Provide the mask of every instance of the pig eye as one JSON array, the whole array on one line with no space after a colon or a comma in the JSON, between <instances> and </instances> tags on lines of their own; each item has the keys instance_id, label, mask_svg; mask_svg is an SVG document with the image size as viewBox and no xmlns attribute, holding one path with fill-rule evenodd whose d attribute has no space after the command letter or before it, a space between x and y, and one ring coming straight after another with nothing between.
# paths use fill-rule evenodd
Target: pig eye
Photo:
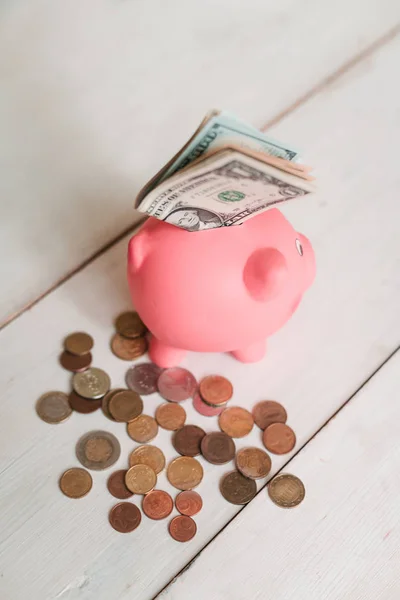
<instances>
[{"instance_id":1,"label":"pig eye","mask_svg":"<svg viewBox=\"0 0 400 600\"><path fill-rule=\"evenodd\" d=\"M300 239L296 239L296 247L298 252L300 256L303 256L303 248L299 240Z\"/></svg>"}]
</instances>

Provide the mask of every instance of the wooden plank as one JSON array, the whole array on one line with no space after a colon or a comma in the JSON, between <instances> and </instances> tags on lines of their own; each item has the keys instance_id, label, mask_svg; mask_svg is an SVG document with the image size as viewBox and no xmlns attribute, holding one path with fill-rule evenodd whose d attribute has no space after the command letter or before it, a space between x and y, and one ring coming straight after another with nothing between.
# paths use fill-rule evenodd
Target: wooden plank
<instances>
[{"instance_id":1,"label":"wooden plank","mask_svg":"<svg viewBox=\"0 0 400 600\"><path fill-rule=\"evenodd\" d=\"M399 41L392 42L317 97L282 124L282 130L290 125L316 160L322 188L319 197L287 206L286 212L294 225L314 242L319 276L292 321L270 341L268 358L259 364L243 365L224 355L190 354L184 363L198 378L215 371L230 377L235 387L235 403L249 408L261 398L274 398L286 405L300 448L397 346L400 338L398 327L398 186L397 143L399 88L395 79ZM198 534L190 544L177 544L167 535L167 523L144 521L133 535L122 536L110 529L106 516L113 503L104 486L109 472L94 473L94 488L86 498L75 502L63 497L57 488L57 480L63 469L75 464L74 445L79 436L88 430L102 428L118 434L123 451L117 467L123 467L132 444L121 425L106 421L101 414L72 416L68 423L53 427L39 421L32 406L41 393L49 389L69 389L69 377L56 363L62 337L72 330L87 330L95 337L94 364L109 371L114 386L121 386L127 365L113 357L108 348L114 315L130 306L125 276L126 238L3 330L0 335L0 351L2 402L0 406L1 472L0 557L4 594L14 600L72 599L87 600L145 599L153 597L238 511L223 500L218 491L219 479L232 465L220 468L203 463L206 475L199 489L205 500L204 508L197 518ZM216 420L199 416L187 405L188 422L197 423L209 431L217 428ZM168 432L161 432L156 441L169 459L174 456ZM259 433L254 430L250 436L238 442L237 447L260 443ZM145 411L151 415L161 400L157 396L146 398ZM287 457L273 459L273 472L280 469ZM158 487L171 491L164 474L160 476Z\"/></svg>"},{"instance_id":2,"label":"wooden plank","mask_svg":"<svg viewBox=\"0 0 400 600\"><path fill-rule=\"evenodd\" d=\"M399 16L396 0L351 0L328 4L310 0L305 7L294 0L252 2L251 10L245 11L240 0L193 3L178 0L171 2L134 2L36 0L4 4L0 10L0 77L2 93L0 108L0 190L5 216L1 221L0 252L6 258L1 265L0 324L28 305L137 220L132 201L139 188L185 140L211 106L225 107L261 125L294 101L349 58L364 49L391 28Z\"/></svg>"},{"instance_id":3,"label":"wooden plank","mask_svg":"<svg viewBox=\"0 0 400 600\"><path fill-rule=\"evenodd\" d=\"M186 571L157 598L183 600L193 596L213 600L229 598L233 600L271 598L278 600L318 600L322 598L332 600L386 600L398 598L400 593L400 515L398 499L400 492L400 449L398 431L400 405L398 401L400 362L399 351L346 406L284 469L300 477L306 486L306 498L301 505L292 510L280 509L271 502L265 489L236 517L233 523L218 536Z\"/></svg>"}]
</instances>

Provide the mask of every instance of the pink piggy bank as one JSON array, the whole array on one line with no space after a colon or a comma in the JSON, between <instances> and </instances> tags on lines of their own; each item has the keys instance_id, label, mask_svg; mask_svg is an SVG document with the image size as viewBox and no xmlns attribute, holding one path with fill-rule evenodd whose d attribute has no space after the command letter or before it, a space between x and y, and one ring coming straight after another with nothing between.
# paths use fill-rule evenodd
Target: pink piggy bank
<instances>
[{"instance_id":1,"label":"pink piggy bank","mask_svg":"<svg viewBox=\"0 0 400 600\"><path fill-rule=\"evenodd\" d=\"M191 232L151 217L130 241L128 253L128 278L134 306L151 333L149 352L151 360L162 368L177 365L188 350L202 352L231 352L239 361L252 362L260 360L265 354L267 338L281 327L291 316L299 304L303 294L311 284L315 276L315 258L311 244L305 236L296 232L278 209L271 209L246 221L242 225Z\"/></svg>"}]
</instances>

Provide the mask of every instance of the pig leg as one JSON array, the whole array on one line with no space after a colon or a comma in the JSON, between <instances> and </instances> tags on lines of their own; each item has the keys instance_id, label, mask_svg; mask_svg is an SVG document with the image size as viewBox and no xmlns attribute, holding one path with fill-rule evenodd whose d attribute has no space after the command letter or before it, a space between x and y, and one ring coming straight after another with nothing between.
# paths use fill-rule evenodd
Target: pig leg
<instances>
[{"instance_id":1,"label":"pig leg","mask_svg":"<svg viewBox=\"0 0 400 600\"><path fill-rule=\"evenodd\" d=\"M149 347L149 356L152 361L160 367L165 368L172 367L177 365L181 362L187 352L184 350L172 347L165 344L152 335L150 338Z\"/></svg>"},{"instance_id":2,"label":"pig leg","mask_svg":"<svg viewBox=\"0 0 400 600\"><path fill-rule=\"evenodd\" d=\"M265 340L255 343L247 347L231 352L232 355L238 360L245 363L256 362L260 360L264 357L266 350L266 342Z\"/></svg>"}]
</instances>

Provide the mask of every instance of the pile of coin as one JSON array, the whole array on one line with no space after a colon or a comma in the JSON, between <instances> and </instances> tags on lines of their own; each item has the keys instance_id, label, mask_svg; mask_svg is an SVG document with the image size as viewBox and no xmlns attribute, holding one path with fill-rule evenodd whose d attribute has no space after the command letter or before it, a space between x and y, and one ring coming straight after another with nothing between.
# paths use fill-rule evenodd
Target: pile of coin
<instances>
[{"instance_id":1,"label":"pile of coin","mask_svg":"<svg viewBox=\"0 0 400 600\"><path fill-rule=\"evenodd\" d=\"M192 373L180 367L161 369L152 363L141 363L130 367L126 374L126 388L110 389L111 383L109 376L102 369L91 367L93 340L87 333L78 332L68 336L64 342L64 351L60 358L62 366L73 372L71 394L56 391L43 394L37 404L37 412L42 419L49 423L59 423L69 417L72 412L89 413L101 408L108 419L126 424L127 434L140 445L129 454L128 468L116 471L109 477L107 485L110 494L122 501L110 510L109 520L114 529L121 532L133 531L139 526L142 518L140 508L127 500L134 495L143 495L142 510L149 519L160 520L169 516L175 506L180 514L169 522L169 534L178 541L188 541L196 534L197 528L193 517L202 508L202 499L194 489L203 480L203 469L196 457L200 455L212 465L222 465L235 461L236 470L224 474L220 483L221 494L229 502L240 505L248 503L257 493L256 480L267 477L271 469L271 459L265 450L255 447L246 447L236 451L234 439L247 436L256 424L262 431L262 441L266 449L273 454L282 454L292 451L297 440L292 429L286 424L287 414L283 406L275 401L267 400L257 403L251 413L241 406L227 406L233 395L233 386L229 380L219 375L208 375L198 383ZM72 498L79 498L89 493L93 484L92 477L86 469L95 471L109 468L119 459L121 451L118 439L108 431L92 431L81 437L76 446L76 456L84 468L69 468L61 477L59 484L64 494ZM136 313L127 312L117 317L115 334L111 346L114 353L124 360L132 360L142 355L147 349L146 328ZM268 488L269 497L280 507L294 507L304 499L305 491L302 482L291 474L280 474L271 481ZM173 459L167 467L167 480L180 492L174 500L166 491L157 488L157 476L166 466L165 456L161 449L149 443L156 438L160 427L172 432L172 444L179 456ZM186 423L186 412L181 403L190 399L197 411L206 416L218 416L220 431L205 432L200 426ZM142 397L157 392L166 401L158 406L153 417L143 413L144 404Z\"/></svg>"}]
</instances>

